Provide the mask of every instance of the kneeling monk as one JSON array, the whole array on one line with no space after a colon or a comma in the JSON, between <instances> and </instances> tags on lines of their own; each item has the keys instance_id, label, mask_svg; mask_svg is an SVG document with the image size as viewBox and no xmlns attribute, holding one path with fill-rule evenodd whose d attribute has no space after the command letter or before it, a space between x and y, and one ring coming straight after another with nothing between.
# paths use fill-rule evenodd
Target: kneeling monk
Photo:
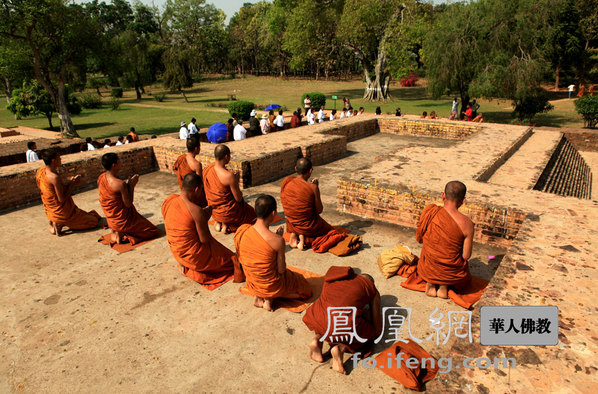
<instances>
[{"instance_id":1,"label":"kneeling monk","mask_svg":"<svg viewBox=\"0 0 598 394\"><path fill-rule=\"evenodd\" d=\"M171 195L163 202L162 209L168 242L172 253L178 263L181 264L183 273L191 279L203 285L213 285L221 283L233 277L233 264L232 257L234 253L220 243L211 236L208 226L208 221L211 215L211 207L202 208L199 203L203 194L203 185L202 178L194 173L189 173L184 177L180 196L176 194Z\"/></svg>"},{"instance_id":2,"label":"kneeling monk","mask_svg":"<svg viewBox=\"0 0 598 394\"><path fill-rule=\"evenodd\" d=\"M245 274L247 288L254 294L254 305L271 311L274 298L308 299L312 294L310 285L303 276L287 269L285 259L285 242L281 235L283 229L281 225L276 234L268 229L274 220L277 208L275 199L268 195L262 195L256 200L255 207L257 218L255 225L243 224L238 230L235 236L235 246L240 264Z\"/></svg>"},{"instance_id":3,"label":"kneeling monk","mask_svg":"<svg viewBox=\"0 0 598 394\"><path fill-rule=\"evenodd\" d=\"M318 178L314 178L309 182L313 169L311 161L306 158L298 158L295 168L297 176L290 176L284 179L281 185L281 192L280 196L286 218L287 228L287 232L290 233L290 246L303 250L306 245L306 237L314 239L328 233L335 229L323 219L320 216L323 210L323 206L320 195Z\"/></svg>"},{"instance_id":4,"label":"kneeling monk","mask_svg":"<svg viewBox=\"0 0 598 394\"><path fill-rule=\"evenodd\" d=\"M470 219L458 211L465 201L466 187L462 182L452 181L446 184L442 197L445 207L440 207L433 204L428 205L421 214L416 233L416 239L419 243L423 243L421 254L417 267L418 274L426 283L426 295L448 298L448 286L458 289L467 285L471 279L467 260L471 257L474 231L474 225Z\"/></svg>"},{"instance_id":5,"label":"kneeling monk","mask_svg":"<svg viewBox=\"0 0 598 394\"><path fill-rule=\"evenodd\" d=\"M374 279L368 274L356 275L351 267L331 266L325 276L323 288L320 296L307 310L302 320L310 330L315 332L315 336L311 342L309 354L312 359L318 362L323 362L322 347L324 339L330 344L334 370L343 374L347 373L343 366L343 356L345 350L354 351L370 347L376 338L380 336L382 328L382 321L380 295L374 284ZM333 319L330 312L339 307L355 307L355 313L349 323L354 329L354 333L365 342L352 337L347 340L343 334L339 339L331 335L322 340L322 336L334 332Z\"/></svg>"},{"instance_id":6,"label":"kneeling monk","mask_svg":"<svg viewBox=\"0 0 598 394\"><path fill-rule=\"evenodd\" d=\"M99 202L106 216L108 227L113 231L111 243L119 244L126 239L133 245L146 240L150 240L156 238L161 235L160 230L144 217L139 214L133 204L135 187L139 179L139 175L135 174L124 181L118 178L118 173L121 167L120 161L116 153L107 153L102 156L102 164L106 171L98 177Z\"/></svg>"},{"instance_id":7,"label":"kneeling monk","mask_svg":"<svg viewBox=\"0 0 598 394\"><path fill-rule=\"evenodd\" d=\"M173 165L173 171L175 172L179 186L182 189L183 180L186 175L190 173L194 173L202 177L202 164L195 158L200 152L201 148L198 134L193 134L186 141L187 153L180 155ZM207 206L207 201L205 196L205 192L202 185L201 195L198 204L202 207Z\"/></svg>"},{"instance_id":8,"label":"kneeling monk","mask_svg":"<svg viewBox=\"0 0 598 394\"><path fill-rule=\"evenodd\" d=\"M70 178L69 182L64 185L57 171L61 164L61 158L57 151L53 149L47 149L42 156L45 166L43 166L36 172L36 182L41 194L41 197L46 215L49 220L49 229L50 233L60 236L62 227L65 226L73 230L82 230L95 228L98 224L100 217L96 211L85 212L76 206L73 200L72 195L73 189L80 181L80 175L76 175Z\"/></svg>"},{"instance_id":9,"label":"kneeling monk","mask_svg":"<svg viewBox=\"0 0 598 394\"><path fill-rule=\"evenodd\" d=\"M233 232L243 224L253 224L256 220L255 210L244 201L242 192L239 186L240 174L229 171L225 166L229 163L231 158L230 150L226 145L220 144L214 149L215 163L208 165L203 172L204 186L208 204L213 207L212 216L215 221L215 227L216 231Z\"/></svg>"}]
</instances>

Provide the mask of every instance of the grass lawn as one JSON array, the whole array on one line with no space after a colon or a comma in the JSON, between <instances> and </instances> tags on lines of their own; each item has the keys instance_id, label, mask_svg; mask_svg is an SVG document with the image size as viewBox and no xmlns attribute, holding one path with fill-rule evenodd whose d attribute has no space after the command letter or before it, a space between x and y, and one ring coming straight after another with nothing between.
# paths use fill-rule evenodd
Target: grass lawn
<instances>
[{"instance_id":1,"label":"grass lawn","mask_svg":"<svg viewBox=\"0 0 598 394\"><path fill-rule=\"evenodd\" d=\"M178 131L180 122L184 120L188 123L192 117L197 117L199 127L206 127L216 122L226 122L229 116L225 109L210 107L209 103L228 103L228 94L235 94L238 100L248 100L258 104L277 104L286 106L290 111L302 105L300 98L303 92L318 91L328 95L326 109L334 109L334 102L329 96L336 95L340 98L336 103L336 109L342 108L342 96L349 97L354 108L364 107L367 112L373 112L378 105L382 108L383 113L392 113L399 106L404 114L420 114L424 111L435 111L441 117L448 117L451 107L452 97L435 100L428 96L423 86L404 88L397 83L392 84L391 91L392 99L385 103L373 103L362 100L363 90L365 85L361 80L343 81L285 80L277 78L247 76L249 77L224 80L209 80L198 83L186 91L189 102L185 102L180 94L167 94L167 99L159 103L149 94L137 101L133 90L126 90L119 110L111 111L106 104L101 110L85 110L79 115L73 116L73 121L77 130L82 137L90 136L95 138L108 137L126 133L132 125L141 134L160 134ZM565 92L551 93L555 109L547 114L540 114L534 120L535 124L541 126L568 127L583 127L583 121L574 109L574 100L567 100ZM509 101L501 100L478 100L481 106L479 112L483 112L486 122L510 123L512 108ZM6 110L0 110L0 126L8 127L18 124L31 127L48 128L47 120L42 116L15 121L13 115ZM159 93L164 91L161 84L146 88L147 93ZM108 103L108 90L105 90L104 99ZM59 121L55 115L54 126L58 125Z\"/></svg>"}]
</instances>

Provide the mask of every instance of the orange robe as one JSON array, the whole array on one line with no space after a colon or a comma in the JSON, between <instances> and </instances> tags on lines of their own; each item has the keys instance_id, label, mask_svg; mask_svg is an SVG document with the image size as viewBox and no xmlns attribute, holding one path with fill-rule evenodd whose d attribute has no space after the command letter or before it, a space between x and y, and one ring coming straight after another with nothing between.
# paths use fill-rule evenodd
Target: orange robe
<instances>
[{"instance_id":1,"label":"orange robe","mask_svg":"<svg viewBox=\"0 0 598 394\"><path fill-rule=\"evenodd\" d=\"M246 286L253 295L264 298L283 298L287 295L295 293L300 295L306 299L312 296L312 292L311 287L305 278L301 275L287 269L284 274L278 273L277 253L250 224L244 224L238 228L234 240L238 258L246 278Z\"/></svg>"},{"instance_id":2,"label":"orange robe","mask_svg":"<svg viewBox=\"0 0 598 394\"><path fill-rule=\"evenodd\" d=\"M197 233L196 224L182 198L176 194L171 194L163 203L161 211L163 215L168 242L171 251L176 261L186 268L185 276L203 285L219 284L232 278L234 269L233 260L234 253L212 237L208 244L202 244Z\"/></svg>"},{"instance_id":3,"label":"orange robe","mask_svg":"<svg viewBox=\"0 0 598 394\"><path fill-rule=\"evenodd\" d=\"M69 196L62 202L60 202L56 193L54 186L47 180L46 173L46 166L42 166L36 173L36 181L37 185L40 190L41 197L46 215L49 220L55 223L66 226L73 230L82 230L95 228L98 224L100 217L98 213L94 210L87 212L82 210L76 206L71 196Z\"/></svg>"},{"instance_id":4,"label":"orange robe","mask_svg":"<svg viewBox=\"0 0 598 394\"><path fill-rule=\"evenodd\" d=\"M325 339L332 344L337 344L341 343L347 346L353 351L370 345L379 335L373 323L363 317L364 307L372 302L377 292L373 283L362 276L356 275L351 267L331 266L325 276L323 288L320 296L307 310L302 320L310 330L322 336L331 333L334 328L329 322L328 307L356 307L356 312L354 324L355 331L360 338L367 340L364 344L355 338L351 341L344 340L340 341Z\"/></svg>"},{"instance_id":5,"label":"orange robe","mask_svg":"<svg viewBox=\"0 0 598 394\"><path fill-rule=\"evenodd\" d=\"M214 164L209 164L203 171L204 187L208 204L213 207L212 218L218 222L226 224L233 233L237 228L243 224L253 224L256 220L256 216L254 208L247 204L244 200L237 202L232 193L230 186L226 186L221 183L216 173Z\"/></svg>"},{"instance_id":6,"label":"orange robe","mask_svg":"<svg viewBox=\"0 0 598 394\"><path fill-rule=\"evenodd\" d=\"M306 246L311 246L314 251L318 253L322 253L327 251L346 238L346 235L337 231L318 214L315 205L316 195L309 183L295 176L289 176L282 181L281 188L281 192L280 196L286 218L286 231L289 233L294 233L306 236L305 241Z\"/></svg>"},{"instance_id":7,"label":"orange robe","mask_svg":"<svg viewBox=\"0 0 598 394\"><path fill-rule=\"evenodd\" d=\"M134 205L130 207L125 206L121 193L113 191L109 184L105 173L102 173L98 178L99 202L106 216L108 227L123 236L133 245L146 240L150 240L159 237L161 234L160 230L144 217L138 213Z\"/></svg>"},{"instance_id":8,"label":"orange robe","mask_svg":"<svg viewBox=\"0 0 598 394\"><path fill-rule=\"evenodd\" d=\"M418 274L425 282L441 285L450 285L457 288L467 285L471 279L468 263L462 256L465 236L459 226L448 212L442 207L431 204L425 208L420 217L416 233L416 239L419 243L423 243L421 254L417 267Z\"/></svg>"},{"instance_id":9,"label":"orange robe","mask_svg":"<svg viewBox=\"0 0 598 394\"><path fill-rule=\"evenodd\" d=\"M191 168L188 163L186 154L181 154L177 159L173 165L173 171L175 172L179 186L182 190L182 185L184 177L188 174L195 172ZM202 191L201 200L199 204L202 208L203 207L207 206L207 201L205 195L205 191L206 190Z\"/></svg>"},{"instance_id":10,"label":"orange robe","mask_svg":"<svg viewBox=\"0 0 598 394\"><path fill-rule=\"evenodd\" d=\"M585 93L585 85L581 85L581 86L577 95L577 97L583 97L583 96Z\"/></svg>"}]
</instances>

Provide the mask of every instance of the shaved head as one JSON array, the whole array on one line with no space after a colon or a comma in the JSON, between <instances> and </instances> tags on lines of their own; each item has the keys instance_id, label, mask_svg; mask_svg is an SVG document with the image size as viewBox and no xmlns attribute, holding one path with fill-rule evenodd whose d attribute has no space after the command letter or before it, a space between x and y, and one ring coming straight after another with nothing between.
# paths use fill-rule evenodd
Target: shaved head
<instances>
[{"instance_id":1,"label":"shaved head","mask_svg":"<svg viewBox=\"0 0 598 394\"><path fill-rule=\"evenodd\" d=\"M371 275L363 273L360 275L368 279L373 283L375 283L374 280L374 279Z\"/></svg>"},{"instance_id":2,"label":"shaved head","mask_svg":"<svg viewBox=\"0 0 598 394\"><path fill-rule=\"evenodd\" d=\"M312 168L312 164L310 160L306 158L299 158L296 163L296 167L295 165L296 170L299 175L304 175L308 173Z\"/></svg>"},{"instance_id":3,"label":"shaved head","mask_svg":"<svg viewBox=\"0 0 598 394\"><path fill-rule=\"evenodd\" d=\"M192 173L187 174L184 178L182 184L182 189L190 193L194 191L199 187L203 187L203 182L202 177L197 174L192 172Z\"/></svg>"},{"instance_id":4,"label":"shaved head","mask_svg":"<svg viewBox=\"0 0 598 394\"><path fill-rule=\"evenodd\" d=\"M273 196L267 195L262 195L258 197L255 203L255 208L256 216L261 219L266 219L272 212L277 210L277 206L276 201Z\"/></svg>"},{"instance_id":5,"label":"shaved head","mask_svg":"<svg viewBox=\"0 0 598 394\"><path fill-rule=\"evenodd\" d=\"M215 148L214 153L216 160L222 160L228 155L230 155L230 150L227 145L222 144L218 144Z\"/></svg>"},{"instance_id":6,"label":"shaved head","mask_svg":"<svg viewBox=\"0 0 598 394\"><path fill-rule=\"evenodd\" d=\"M460 203L464 200L467 190L465 184L459 181L451 181L446 184L444 192L447 200L454 202Z\"/></svg>"},{"instance_id":7,"label":"shaved head","mask_svg":"<svg viewBox=\"0 0 598 394\"><path fill-rule=\"evenodd\" d=\"M197 148L200 146L199 138L195 138L191 137L187 139L186 144L187 150L188 152L192 152Z\"/></svg>"}]
</instances>

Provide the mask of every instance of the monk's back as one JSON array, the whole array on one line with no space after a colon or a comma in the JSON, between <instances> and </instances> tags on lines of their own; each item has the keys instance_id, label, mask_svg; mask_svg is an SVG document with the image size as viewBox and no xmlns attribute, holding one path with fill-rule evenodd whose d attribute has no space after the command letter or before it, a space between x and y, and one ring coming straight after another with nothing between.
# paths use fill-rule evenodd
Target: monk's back
<instances>
[{"instance_id":1,"label":"monk's back","mask_svg":"<svg viewBox=\"0 0 598 394\"><path fill-rule=\"evenodd\" d=\"M137 212L134 206L127 207L124 202L121 193L113 190L106 171L98 177L99 202L106 216L108 226L115 231L124 231L129 226L136 216Z\"/></svg>"},{"instance_id":2,"label":"monk's back","mask_svg":"<svg viewBox=\"0 0 598 394\"><path fill-rule=\"evenodd\" d=\"M75 206L71 196L68 196L62 203L58 198L55 187L49 180L46 171L47 167L43 166L36 172L36 181L46 213L49 219L53 221L57 221L69 217L75 209Z\"/></svg>"},{"instance_id":3,"label":"monk's back","mask_svg":"<svg viewBox=\"0 0 598 394\"><path fill-rule=\"evenodd\" d=\"M224 185L221 180L218 170L213 162L212 164L208 165L203 172L203 176L205 185L205 191L208 202L211 205L216 209L222 208L225 209L232 207L235 202L230 186Z\"/></svg>"}]
</instances>

